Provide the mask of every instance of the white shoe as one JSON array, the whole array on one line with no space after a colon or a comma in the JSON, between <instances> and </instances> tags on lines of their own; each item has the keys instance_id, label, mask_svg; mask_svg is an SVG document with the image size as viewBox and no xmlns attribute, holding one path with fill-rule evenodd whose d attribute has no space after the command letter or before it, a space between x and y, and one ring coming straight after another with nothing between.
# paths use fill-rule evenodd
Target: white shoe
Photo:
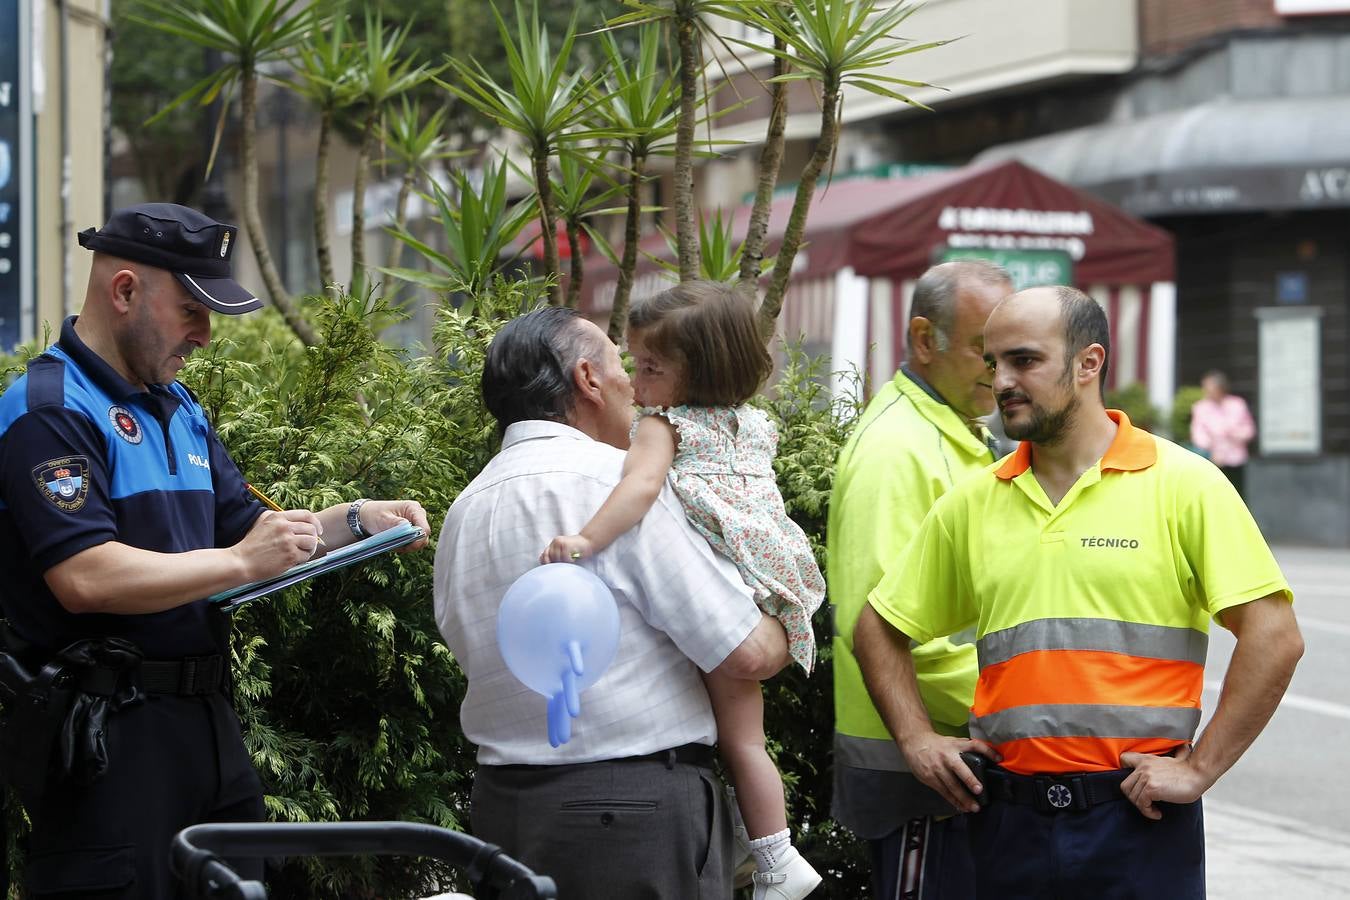
<instances>
[{"instance_id":1,"label":"white shoe","mask_svg":"<svg viewBox=\"0 0 1350 900\"><path fill-rule=\"evenodd\" d=\"M754 885L753 900L799 900L808 896L821 882L821 877L805 858L801 857L795 847L790 847L772 869L766 872L756 872L752 877Z\"/></svg>"},{"instance_id":2,"label":"white shoe","mask_svg":"<svg viewBox=\"0 0 1350 900\"><path fill-rule=\"evenodd\" d=\"M733 886L738 889L752 885L752 877L756 870L755 860L750 846L748 832L743 824L733 825L734 842L733 847ZM735 818L740 818L738 813Z\"/></svg>"}]
</instances>

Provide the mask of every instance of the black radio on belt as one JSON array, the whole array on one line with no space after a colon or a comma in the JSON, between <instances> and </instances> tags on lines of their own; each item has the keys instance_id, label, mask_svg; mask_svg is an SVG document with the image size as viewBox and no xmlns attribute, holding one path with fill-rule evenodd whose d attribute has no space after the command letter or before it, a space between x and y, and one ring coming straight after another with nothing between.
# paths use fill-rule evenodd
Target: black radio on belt
<instances>
[{"instance_id":1,"label":"black radio on belt","mask_svg":"<svg viewBox=\"0 0 1350 900\"><path fill-rule=\"evenodd\" d=\"M982 808L987 806L989 801L989 790L987 778L988 759L982 755L968 751L959 753L961 758L976 776L979 780L983 789L979 794L972 794L972 798Z\"/></svg>"}]
</instances>

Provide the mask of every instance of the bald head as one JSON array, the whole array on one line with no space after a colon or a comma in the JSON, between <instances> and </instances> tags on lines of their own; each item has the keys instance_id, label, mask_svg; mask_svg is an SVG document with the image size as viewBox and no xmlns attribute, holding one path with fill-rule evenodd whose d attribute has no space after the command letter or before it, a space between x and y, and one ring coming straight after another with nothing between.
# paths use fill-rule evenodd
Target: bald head
<instances>
[{"instance_id":1,"label":"bald head","mask_svg":"<svg viewBox=\"0 0 1350 900\"><path fill-rule=\"evenodd\" d=\"M1069 366L1080 351L1094 344L1100 345L1104 352L1099 375L1099 391L1104 392L1109 363L1110 347L1109 323L1104 311L1096 301L1078 289L1067 286L1040 286L1026 289L1010 296L999 305L990 316L986 331L987 341L992 329L1021 329L1030 329L1034 334L1056 329L1062 339L1064 365Z\"/></svg>"}]
</instances>

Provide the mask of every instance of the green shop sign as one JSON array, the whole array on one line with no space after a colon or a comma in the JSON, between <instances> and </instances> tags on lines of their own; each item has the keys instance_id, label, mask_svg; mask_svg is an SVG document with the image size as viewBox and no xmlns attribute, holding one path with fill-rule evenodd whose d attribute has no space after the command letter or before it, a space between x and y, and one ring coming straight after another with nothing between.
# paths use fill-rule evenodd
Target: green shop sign
<instances>
[{"instance_id":1,"label":"green shop sign","mask_svg":"<svg viewBox=\"0 0 1350 900\"><path fill-rule=\"evenodd\" d=\"M1073 263L1068 253L1062 250L1021 250L982 248L946 248L941 255L941 262L968 259L983 259L999 264L1010 273L1015 290L1042 285L1073 285Z\"/></svg>"}]
</instances>

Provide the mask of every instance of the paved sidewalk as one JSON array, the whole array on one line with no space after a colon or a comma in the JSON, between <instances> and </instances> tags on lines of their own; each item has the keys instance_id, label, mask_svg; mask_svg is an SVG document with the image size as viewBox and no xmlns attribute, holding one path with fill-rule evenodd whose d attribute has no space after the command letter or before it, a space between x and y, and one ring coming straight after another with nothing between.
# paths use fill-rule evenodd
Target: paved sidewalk
<instances>
[{"instance_id":1,"label":"paved sidewalk","mask_svg":"<svg viewBox=\"0 0 1350 900\"><path fill-rule=\"evenodd\" d=\"M1208 899L1213 900L1330 900L1350 897L1350 833L1320 833L1301 822L1222 803L1207 801L1205 807Z\"/></svg>"},{"instance_id":2,"label":"paved sidewalk","mask_svg":"<svg viewBox=\"0 0 1350 900\"><path fill-rule=\"evenodd\" d=\"M1350 550L1279 546L1273 549L1293 589L1307 649L1279 711L1237 765L1207 794L1205 802L1208 900L1350 900L1350 786L1341 773L1350 739L1350 621ZM1211 712L1234 640L1222 628L1212 627L1205 705Z\"/></svg>"}]
</instances>

